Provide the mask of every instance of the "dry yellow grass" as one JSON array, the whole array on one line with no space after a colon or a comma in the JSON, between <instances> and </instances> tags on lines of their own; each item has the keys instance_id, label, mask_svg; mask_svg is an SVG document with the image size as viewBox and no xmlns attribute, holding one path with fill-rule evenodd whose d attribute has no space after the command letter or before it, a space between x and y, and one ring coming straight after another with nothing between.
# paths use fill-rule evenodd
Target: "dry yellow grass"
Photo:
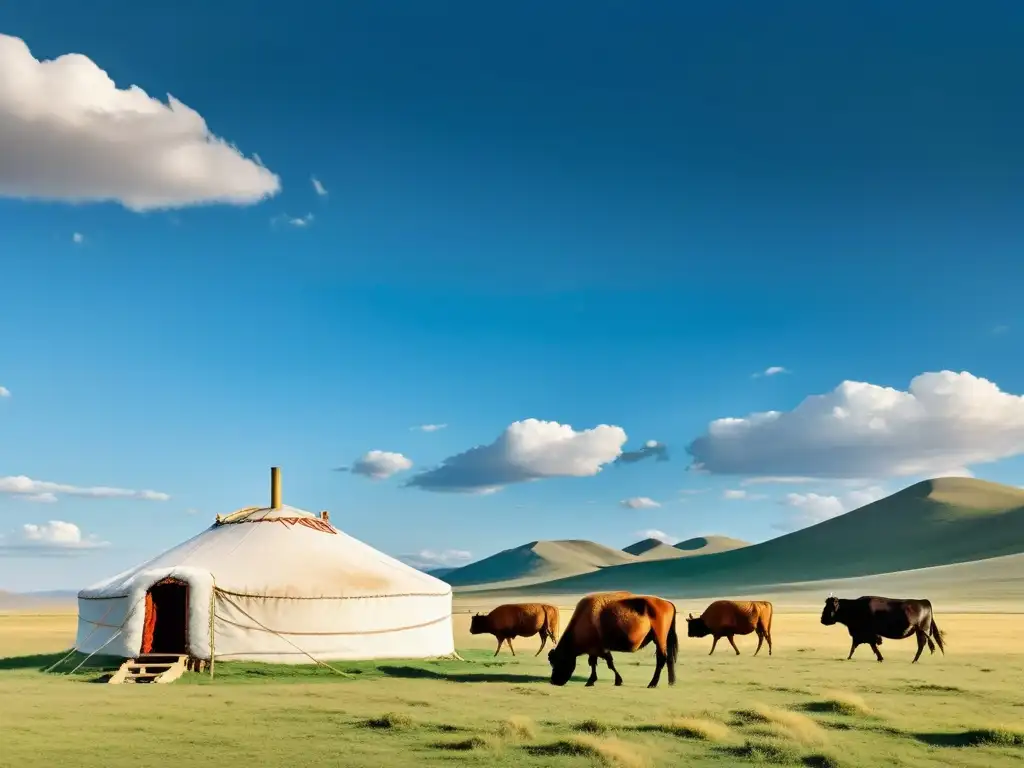
<instances>
[{"instance_id":1,"label":"dry yellow grass","mask_svg":"<svg viewBox=\"0 0 1024 768\"><path fill-rule=\"evenodd\" d=\"M759 728L753 729L766 736L779 737L804 746L818 746L827 743L827 736L814 720L802 714L788 710L758 704L749 709L737 710L733 713L741 723L759 723Z\"/></svg>"},{"instance_id":2,"label":"dry yellow grass","mask_svg":"<svg viewBox=\"0 0 1024 768\"><path fill-rule=\"evenodd\" d=\"M507 738L530 739L535 739L537 732L536 725L532 719L526 716L520 715L513 715L506 719L499 727L499 735Z\"/></svg>"},{"instance_id":3,"label":"dry yellow grass","mask_svg":"<svg viewBox=\"0 0 1024 768\"><path fill-rule=\"evenodd\" d=\"M731 736L731 732L728 726L718 721L704 718L680 717L673 719L666 723L653 727L656 729L679 737L699 739L710 742L727 742Z\"/></svg>"}]
</instances>

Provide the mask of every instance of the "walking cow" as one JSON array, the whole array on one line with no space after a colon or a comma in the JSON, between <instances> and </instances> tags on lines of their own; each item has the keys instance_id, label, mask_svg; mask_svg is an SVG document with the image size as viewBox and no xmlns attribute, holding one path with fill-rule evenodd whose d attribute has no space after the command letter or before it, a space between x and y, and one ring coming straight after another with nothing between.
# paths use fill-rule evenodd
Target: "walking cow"
<instances>
[{"instance_id":1,"label":"walking cow","mask_svg":"<svg viewBox=\"0 0 1024 768\"><path fill-rule=\"evenodd\" d=\"M700 638L712 635L714 639L709 655L713 654L719 640L724 636L739 656L740 652L733 639L734 635L747 635L753 632L757 632L758 642L754 655L755 657L767 640L769 656L772 654L772 643L771 630L773 611L772 603L765 601L742 601L720 600L711 603L699 617L695 619L691 613L687 619L689 637Z\"/></svg>"},{"instance_id":2,"label":"walking cow","mask_svg":"<svg viewBox=\"0 0 1024 768\"><path fill-rule=\"evenodd\" d=\"M612 651L632 653L641 650L653 641L656 652L656 670L647 688L657 688L663 668L667 663L669 685L674 685L678 645L675 623L676 609L671 602L655 596L640 596L627 592L612 592L588 595L579 601L561 639L548 655L552 671L550 683L559 686L565 685L572 676L579 656L587 654L591 673L586 685L592 687L597 681L597 661L602 658L615 676L615 686L621 686L623 680L614 665Z\"/></svg>"},{"instance_id":3,"label":"walking cow","mask_svg":"<svg viewBox=\"0 0 1024 768\"><path fill-rule=\"evenodd\" d=\"M497 656L503 643L507 643L514 657L515 653L512 643L513 637L530 637L539 633L541 637L540 648L535 656L541 654L549 638L555 643L559 622L559 612L555 606L541 603L525 603L523 604L506 604L498 606L486 615L476 614L471 619L470 634L492 634L498 639L498 645L494 655Z\"/></svg>"},{"instance_id":4,"label":"walking cow","mask_svg":"<svg viewBox=\"0 0 1024 768\"><path fill-rule=\"evenodd\" d=\"M857 599L840 599L830 594L826 601L821 617L821 624L829 626L838 623L846 626L852 639L851 649L847 661L851 658L859 644L869 644L879 663L884 660L878 648L883 638L904 639L916 634L918 647L912 663L917 663L926 644L933 655L937 646L944 655L944 636L935 623L931 602L926 599L895 599L873 596L863 596Z\"/></svg>"}]
</instances>

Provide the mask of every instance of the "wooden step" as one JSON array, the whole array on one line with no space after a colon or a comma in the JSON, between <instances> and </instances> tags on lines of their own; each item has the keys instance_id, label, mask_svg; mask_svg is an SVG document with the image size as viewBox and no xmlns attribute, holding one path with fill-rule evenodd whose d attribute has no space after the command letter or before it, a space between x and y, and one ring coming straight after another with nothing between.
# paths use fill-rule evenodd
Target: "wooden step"
<instances>
[{"instance_id":1,"label":"wooden step","mask_svg":"<svg viewBox=\"0 0 1024 768\"><path fill-rule=\"evenodd\" d=\"M173 682L185 672L188 659L186 655L144 654L135 659L127 659L107 682L112 684L135 683L166 683Z\"/></svg>"}]
</instances>

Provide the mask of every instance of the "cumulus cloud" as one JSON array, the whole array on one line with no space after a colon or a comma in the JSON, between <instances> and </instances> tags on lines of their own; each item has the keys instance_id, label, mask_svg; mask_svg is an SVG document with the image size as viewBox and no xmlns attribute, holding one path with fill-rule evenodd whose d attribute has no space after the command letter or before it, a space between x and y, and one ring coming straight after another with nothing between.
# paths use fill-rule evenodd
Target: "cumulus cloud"
<instances>
[{"instance_id":1,"label":"cumulus cloud","mask_svg":"<svg viewBox=\"0 0 1024 768\"><path fill-rule=\"evenodd\" d=\"M306 215L297 217L286 214L276 216L271 219L271 224L276 227L281 225L300 229L309 227L313 223L314 219L313 213L307 213Z\"/></svg>"},{"instance_id":2,"label":"cumulus cloud","mask_svg":"<svg viewBox=\"0 0 1024 768\"><path fill-rule=\"evenodd\" d=\"M171 499L168 494L150 490L135 490L113 487L98 486L84 487L46 481L35 480L25 476L0 477L0 494L9 495L39 502L54 502L61 496L104 499L123 498L152 501L165 501Z\"/></svg>"},{"instance_id":3,"label":"cumulus cloud","mask_svg":"<svg viewBox=\"0 0 1024 768\"><path fill-rule=\"evenodd\" d=\"M789 373L787 368L780 366L770 366L763 371L752 374L754 378L765 377L769 377L784 373Z\"/></svg>"},{"instance_id":4,"label":"cumulus cloud","mask_svg":"<svg viewBox=\"0 0 1024 768\"><path fill-rule=\"evenodd\" d=\"M644 497L634 497L621 500L619 504L623 507L631 509L648 509L661 507L660 503L648 497Z\"/></svg>"},{"instance_id":5,"label":"cumulus cloud","mask_svg":"<svg viewBox=\"0 0 1024 768\"><path fill-rule=\"evenodd\" d=\"M776 529L790 531L816 524L861 507L883 498L887 495L884 489L878 486L871 486L839 495L825 495L814 493L801 494L795 493L787 494L779 503L791 508L790 514L783 520L772 525Z\"/></svg>"},{"instance_id":6,"label":"cumulus cloud","mask_svg":"<svg viewBox=\"0 0 1024 768\"><path fill-rule=\"evenodd\" d=\"M426 424L415 426L409 429L413 431L432 432L438 431L447 427L449 425L441 423L443 424Z\"/></svg>"},{"instance_id":7,"label":"cumulus cloud","mask_svg":"<svg viewBox=\"0 0 1024 768\"><path fill-rule=\"evenodd\" d=\"M69 555L108 546L107 542L101 540L94 535L84 535L77 525L66 521L52 520L44 524L25 524L14 538L8 542L6 536L0 543L0 555L10 556L21 555L25 556L58 555Z\"/></svg>"},{"instance_id":8,"label":"cumulus cloud","mask_svg":"<svg viewBox=\"0 0 1024 768\"><path fill-rule=\"evenodd\" d=\"M453 568L468 564L473 559L470 551L455 549L437 550L425 549L417 553L399 558L408 565L421 570L428 570L445 567Z\"/></svg>"},{"instance_id":9,"label":"cumulus cloud","mask_svg":"<svg viewBox=\"0 0 1024 768\"><path fill-rule=\"evenodd\" d=\"M634 535L639 537L642 539L655 539L667 544L673 544L679 541L679 537L674 536L657 529L648 529L635 532Z\"/></svg>"},{"instance_id":10,"label":"cumulus cloud","mask_svg":"<svg viewBox=\"0 0 1024 768\"><path fill-rule=\"evenodd\" d=\"M888 476L943 475L976 464L992 462L1024 453L1024 397L1001 391L995 383L966 372L940 371L920 374L911 381L907 391L862 382L844 381L830 393L808 397L791 411L756 412L744 418L723 418L710 423L707 432L688 446L694 466L710 473L770 476L801 476L825 478L871 478Z\"/></svg>"},{"instance_id":11,"label":"cumulus cloud","mask_svg":"<svg viewBox=\"0 0 1024 768\"><path fill-rule=\"evenodd\" d=\"M348 467L340 467L338 471L346 471L375 480L386 479L402 471L410 469L413 465L412 461L400 453L377 450L370 450Z\"/></svg>"},{"instance_id":12,"label":"cumulus cloud","mask_svg":"<svg viewBox=\"0 0 1024 768\"><path fill-rule=\"evenodd\" d=\"M72 242L75 244L81 244L85 242L85 237L82 233L76 232L72 236Z\"/></svg>"},{"instance_id":13,"label":"cumulus cloud","mask_svg":"<svg viewBox=\"0 0 1024 768\"><path fill-rule=\"evenodd\" d=\"M616 463L634 463L649 458L653 458L657 461L667 461L669 458L666 445L654 440L649 440L639 449L632 451L623 451L617 459Z\"/></svg>"},{"instance_id":14,"label":"cumulus cloud","mask_svg":"<svg viewBox=\"0 0 1024 768\"><path fill-rule=\"evenodd\" d=\"M551 421L528 419L512 423L492 444L478 446L444 460L441 465L421 473L409 480L407 485L425 490L470 493L490 493L510 484L555 477L586 477L598 474L603 466L615 461L628 437L622 427L603 425L577 432L570 426Z\"/></svg>"},{"instance_id":15,"label":"cumulus cloud","mask_svg":"<svg viewBox=\"0 0 1024 768\"><path fill-rule=\"evenodd\" d=\"M312 185L317 195L322 197L327 195L328 191L322 183L317 177L313 176L311 180Z\"/></svg>"},{"instance_id":16,"label":"cumulus cloud","mask_svg":"<svg viewBox=\"0 0 1024 768\"><path fill-rule=\"evenodd\" d=\"M10 398L12 395L11 391L7 388L3 386L0 386L0 398Z\"/></svg>"},{"instance_id":17,"label":"cumulus cloud","mask_svg":"<svg viewBox=\"0 0 1024 768\"><path fill-rule=\"evenodd\" d=\"M236 147L211 133L201 115L169 94L166 104L134 85L120 90L105 72L85 55L70 53L48 61L37 60L22 39L0 33L0 149L0 196L80 202L114 201L134 211L217 203L241 205L256 203L280 191L280 179L257 160L246 158Z\"/></svg>"},{"instance_id":18,"label":"cumulus cloud","mask_svg":"<svg viewBox=\"0 0 1024 768\"><path fill-rule=\"evenodd\" d=\"M742 489L728 489L723 491L722 498L728 500L739 500L754 501L766 498L765 494L751 493Z\"/></svg>"}]
</instances>

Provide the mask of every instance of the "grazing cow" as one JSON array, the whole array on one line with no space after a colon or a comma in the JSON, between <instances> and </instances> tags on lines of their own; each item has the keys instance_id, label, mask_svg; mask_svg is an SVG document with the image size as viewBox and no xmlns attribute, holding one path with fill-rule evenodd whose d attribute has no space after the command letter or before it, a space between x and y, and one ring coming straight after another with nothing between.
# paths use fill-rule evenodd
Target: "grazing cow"
<instances>
[{"instance_id":1,"label":"grazing cow","mask_svg":"<svg viewBox=\"0 0 1024 768\"><path fill-rule=\"evenodd\" d=\"M552 669L551 684L559 686L565 685L572 676L579 656L587 654L592 673L585 685L592 686L597 682L597 661L602 658L615 676L615 685L620 686L624 682L614 665L612 651L633 653L654 642L656 653L656 670L647 688L657 687L663 668L667 663L669 685L674 685L678 645L675 623L676 608L671 602L655 596L640 596L627 592L612 592L588 595L579 601L561 639L548 655Z\"/></svg>"},{"instance_id":2,"label":"grazing cow","mask_svg":"<svg viewBox=\"0 0 1024 768\"><path fill-rule=\"evenodd\" d=\"M933 655L937 644L944 655L944 636L935 623L931 602L926 599L895 599L873 596L863 596L857 599L839 599L830 594L826 601L821 617L821 624L829 626L838 623L846 626L852 639L851 649L847 660L851 659L858 645L869 644L879 663L884 660L878 648L883 638L904 639L916 634L918 647L912 663L917 663L926 644Z\"/></svg>"},{"instance_id":3,"label":"grazing cow","mask_svg":"<svg viewBox=\"0 0 1024 768\"><path fill-rule=\"evenodd\" d=\"M773 612L772 603L765 601L742 601L718 600L708 606L699 618L694 618L691 613L687 619L689 637L700 638L712 635L714 639L709 655L713 654L719 640L724 636L739 656L740 652L733 639L734 635L746 635L756 631L758 641L755 657L767 640L769 656L772 654L771 628Z\"/></svg>"},{"instance_id":4,"label":"grazing cow","mask_svg":"<svg viewBox=\"0 0 1024 768\"><path fill-rule=\"evenodd\" d=\"M553 605L538 603L525 603L523 604L506 604L498 606L486 615L476 614L471 619L470 634L492 634L498 639L498 645L494 655L497 656L503 643L507 643L514 657L515 653L512 643L513 637L530 637L539 633L541 637L541 645L536 655L541 654L549 638L555 643L558 630L559 618L558 609Z\"/></svg>"}]
</instances>

